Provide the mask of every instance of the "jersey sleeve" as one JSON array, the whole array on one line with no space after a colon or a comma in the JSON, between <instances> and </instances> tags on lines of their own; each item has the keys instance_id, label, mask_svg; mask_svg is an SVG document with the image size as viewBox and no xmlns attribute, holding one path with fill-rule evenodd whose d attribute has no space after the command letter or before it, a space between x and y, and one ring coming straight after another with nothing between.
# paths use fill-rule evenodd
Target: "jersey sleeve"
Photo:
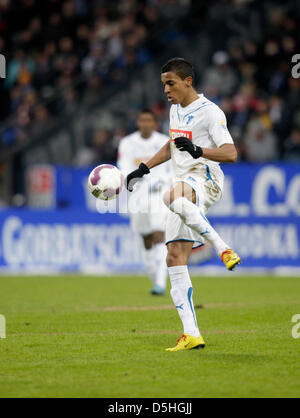
<instances>
[{"instance_id":1,"label":"jersey sleeve","mask_svg":"<svg viewBox=\"0 0 300 418\"><path fill-rule=\"evenodd\" d=\"M162 143L161 147L163 147L166 143L170 141L170 137L169 137L166 135L162 134Z\"/></svg>"},{"instance_id":2,"label":"jersey sleeve","mask_svg":"<svg viewBox=\"0 0 300 418\"><path fill-rule=\"evenodd\" d=\"M209 106L208 109L207 114L208 132L216 146L219 147L225 144L232 144L234 143L231 135L228 130L226 117L224 113L221 109L216 106Z\"/></svg>"}]
</instances>

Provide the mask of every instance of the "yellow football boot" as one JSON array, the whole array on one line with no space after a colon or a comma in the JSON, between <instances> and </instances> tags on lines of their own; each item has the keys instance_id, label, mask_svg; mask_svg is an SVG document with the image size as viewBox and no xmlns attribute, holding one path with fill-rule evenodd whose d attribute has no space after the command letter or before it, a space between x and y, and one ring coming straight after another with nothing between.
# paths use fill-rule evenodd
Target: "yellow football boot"
<instances>
[{"instance_id":1,"label":"yellow football boot","mask_svg":"<svg viewBox=\"0 0 300 418\"><path fill-rule=\"evenodd\" d=\"M223 263L224 263L228 270L233 271L236 266L237 265L241 263L241 260L238 254L233 251L234 250L229 249L229 250L224 251L220 256Z\"/></svg>"},{"instance_id":2,"label":"yellow football boot","mask_svg":"<svg viewBox=\"0 0 300 418\"><path fill-rule=\"evenodd\" d=\"M186 350L203 348L205 347L205 343L201 335L198 337L194 337L188 334L183 334L178 340L176 346L172 348L167 348L166 351L179 351Z\"/></svg>"}]
</instances>

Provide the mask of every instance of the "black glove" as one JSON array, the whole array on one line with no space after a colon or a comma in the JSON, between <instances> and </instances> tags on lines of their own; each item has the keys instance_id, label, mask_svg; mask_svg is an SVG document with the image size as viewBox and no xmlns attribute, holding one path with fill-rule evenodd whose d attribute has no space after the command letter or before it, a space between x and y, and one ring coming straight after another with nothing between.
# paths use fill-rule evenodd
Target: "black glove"
<instances>
[{"instance_id":1,"label":"black glove","mask_svg":"<svg viewBox=\"0 0 300 418\"><path fill-rule=\"evenodd\" d=\"M136 183L140 179L145 175L150 173L150 171L148 167L143 163L141 163L138 169L132 172L127 176L126 183L126 188L131 192L133 191L133 187Z\"/></svg>"},{"instance_id":2,"label":"black glove","mask_svg":"<svg viewBox=\"0 0 300 418\"><path fill-rule=\"evenodd\" d=\"M177 148L181 151L186 151L195 159L200 158L203 154L202 148L193 144L191 140L190 140L185 137L179 137L175 139L175 144Z\"/></svg>"}]
</instances>

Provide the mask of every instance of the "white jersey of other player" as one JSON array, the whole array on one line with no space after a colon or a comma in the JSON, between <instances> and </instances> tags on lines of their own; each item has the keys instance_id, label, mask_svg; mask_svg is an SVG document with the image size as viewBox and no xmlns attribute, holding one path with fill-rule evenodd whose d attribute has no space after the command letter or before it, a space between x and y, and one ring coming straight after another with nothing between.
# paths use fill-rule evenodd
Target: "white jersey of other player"
<instances>
[{"instance_id":1,"label":"white jersey of other player","mask_svg":"<svg viewBox=\"0 0 300 418\"><path fill-rule=\"evenodd\" d=\"M119 147L118 160L117 164L124 176L137 169L141 162L147 161L155 155L165 144L170 139L166 136L154 130L150 138L144 139L141 135L139 131L137 131L121 140ZM159 183L164 184L170 184L172 173L172 167L169 161L152 169L150 174L148 176L144 176L142 180L139 184L148 187L155 187L155 184ZM135 191L141 188L138 184L135 187Z\"/></svg>"},{"instance_id":2,"label":"white jersey of other player","mask_svg":"<svg viewBox=\"0 0 300 418\"><path fill-rule=\"evenodd\" d=\"M152 169L150 174L146 176L134 186L134 191L129 194L129 209L131 221L131 226L134 231L144 236L149 235L156 231L165 231L166 221L168 210L163 203L162 196L165 191L170 186L172 178L171 174L172 170L171 162L169 161ZM141 135L139 130L121 140L119 148L118 165L120 169L125 176L129 173L137 169L141 162L147 161L161 149L170 138L153 130L152 136L145 140Z\"/></svg>"},{"instance_id":3,"label":"white jersey of other player","mask_svg":"<svg viewBox=\"0 0 300 418\"><path fill-rule=\"evenodd\" d=\"M200 94L199 98L184 108L179 104L171 106L170 113L170 127L171 155L174 173L178 179L183 178L192 173L201 176L206 175L213 180L222 191L223 188L224 176L218 162L214 162L205 158L195 159L187 152L183 152L176 148L174 141L176 137L184 136L192 141L196 145L205 148L217 148L226 143L233 144L233 140L227 128L226 118L224 112L215 104Z\"/></svg>"}]
</instances>

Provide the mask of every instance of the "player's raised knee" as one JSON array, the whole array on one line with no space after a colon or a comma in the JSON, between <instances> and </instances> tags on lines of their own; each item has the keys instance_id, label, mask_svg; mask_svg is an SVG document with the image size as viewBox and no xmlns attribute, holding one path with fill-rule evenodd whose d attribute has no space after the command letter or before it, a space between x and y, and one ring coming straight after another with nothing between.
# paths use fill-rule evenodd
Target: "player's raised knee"
<instances>
[{"instance_id":1,"label":"player's raised knee","mask_svg":"<svg viewBox=\"0 0 300 418\"><path fill-rule=\"evenodd\" d=\"M168 245L168 252L166 260L168 268L169 267L176 266L181 264L181 257L180 246L175 243L172 243L172 245Z\"/></svg>"},{"instance_id":2,"label":"player's raised knee","mask_svg":"<svg viewBox=\"0 0 300 418\"><path fill-rule=\"evenodd\" d=\"M177 199L184 196L184 189L181 185L181 182L164 194L163 199L164 202L167 207L169 208L172 203Z\"/></svg>"},{"instance_id":3,"label":"player's raised knee","mask_svg":"<svg viewBox=\"0 0 300 418\"><path fill-rule=\"evenodd\" d=\"M167 265L168 267L172 267L178 265L179 265L178 260L178 256L177 256L173 254L168 253L166 260Z\"/></svg>"}]
</instances>

